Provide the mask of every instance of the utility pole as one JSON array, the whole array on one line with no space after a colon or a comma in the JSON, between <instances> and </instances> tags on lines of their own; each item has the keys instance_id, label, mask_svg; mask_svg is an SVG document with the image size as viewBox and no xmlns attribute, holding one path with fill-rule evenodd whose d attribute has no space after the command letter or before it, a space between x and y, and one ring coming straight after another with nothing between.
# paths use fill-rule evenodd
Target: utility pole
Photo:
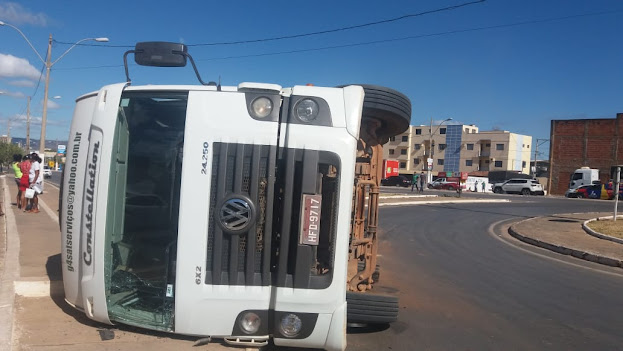
<instances>
[{"instance_id":1,"label":"utility pole","mask_svg":"<svg viewBox=\"0 0 623 351\"><path fill-rule=\"evenodd\" d=\"M31 98L29 95L27 98L27 116L26 135L26 153L29 154L30 152L30 106Z\"/></svg>"},{"instance_id":2,"label":"utility pole","mask_svg":"<svg viewBox=\"0 0 623 351\"><path fill-rule=\"evenodd\" d=\"M536 141L534 144L535 149L534 168L534 172L533 177L536 178L537 176L537 167L538 161L537 157L538 153L538 149L539 145L540 145L550 140L548 139L538 139L538 138L534 140Z\"/></svg>"}]
</instances>

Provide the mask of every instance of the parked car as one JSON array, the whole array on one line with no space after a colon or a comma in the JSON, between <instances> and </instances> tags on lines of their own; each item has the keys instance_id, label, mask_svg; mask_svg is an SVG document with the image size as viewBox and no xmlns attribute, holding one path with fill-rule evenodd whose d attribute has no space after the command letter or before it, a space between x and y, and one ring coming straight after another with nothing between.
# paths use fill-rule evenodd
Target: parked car
<instances>
[{"instance_id":1,"label":"parked car","mask_svg":"<svg viewBox=\"0 0 623 351\"><path fill-rule=\"evenodd\" d=\"M44 166L42 171L44 178L51 178L52 174L52 173L51 169L47 166Z\"/></svg>"},{"instance_id":2,"label":"parked car","mask_svg":"<svg viewBox=\"0 0 623 351\"><path fill-rule=\"evenodd\" d=\"M450 182L445 180L437 181L437 180L433 182L428 184L428 188L431 189L451 190L455 190L459 188L460 184L456 182Z\"/></svg>"},{"instance_id":3,"label":"parked car","mask_svg":"<svg viewBox=\"0 0 623 351\"><path fill-rule=\"evenodd\" d=\"M493 190L496 193L515 193L525 195L544 195L544 191L542 186L537 180L533 179L526 179L514 178L506 181L500 184L495 184Z\"/></svg>"},{"instance_id":4,"label":"parked car","mask_svg":"<svg viewBox=\"0 0 623 351\"><path fill-rule=\"evenodd\" d=\"M381 185L386 186L396 186L409 187L411 184L411 180L404 176L400 175L398 176L391 176L385 179L381 179Z\"/></svg>"},{"instance_id":5,"label":"parked car","mask_svg":"<svg viewBox=\"0 0 623 351\"><path fill-rule=\"evenodd\" d=\"M460 184L457 182L448 181L445 179L437 179L427 185L429 189L453 190L457 190L459 188Z\"/></svg>"}]
</instances>

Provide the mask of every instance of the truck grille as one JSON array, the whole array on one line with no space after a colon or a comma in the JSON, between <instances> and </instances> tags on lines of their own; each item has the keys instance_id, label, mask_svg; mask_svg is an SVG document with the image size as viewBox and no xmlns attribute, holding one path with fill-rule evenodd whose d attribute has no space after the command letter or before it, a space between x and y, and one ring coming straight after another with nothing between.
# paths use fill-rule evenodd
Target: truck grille
<instances>
[{"instance_id":1,"label":"truck grille","mask_svg":"<svg viewBox=\"0 0 623 351\"><path fill-rule=\"evenodd\" d=\"M277 150L277 146L222 143L214 143L211 181L206 271L206 284L221 285L274 285L282 287L309 288L324 288L330 285L332 275L337 207L339 157L333 153L321 151L281 148ZM303 194L322 194L323 202L319 246L298 245L299 222L301 199ZM223 208L244 221L250 219L249 225L240 232L223 225ZM224 205L230 199L240 200L243 205L231 209ZM244 206L244 202L250 202L248 208Z\"/></svg>"}]
</instances>

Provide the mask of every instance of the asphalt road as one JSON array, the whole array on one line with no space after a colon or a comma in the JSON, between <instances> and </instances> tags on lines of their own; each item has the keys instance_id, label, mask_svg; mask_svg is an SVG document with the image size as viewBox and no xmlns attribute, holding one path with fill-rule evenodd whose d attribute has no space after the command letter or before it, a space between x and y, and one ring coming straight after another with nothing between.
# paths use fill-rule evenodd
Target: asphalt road
<instances>
[{"instance_id":1,"label":"asphalt road","mask_svg":"<svg viewBox=\"0 0 623 351\"><path fill-rule=\"evenodd\" d=\"M45 179L45 182L48 182L54 184L52 185L60 186L61 174L63 172L54 170L53 169L51 178L49 178Z\"/></svg>"},{"instance_id":2,"label":"asphalt road","mask_svg":"<svg viewBox=\"0 0 623 351\"><path fill-rule=\"evenodd\" d=\"M623 303L623 271L555 254L517 242L503 234L507 221L546 214L612 210L612 201L588 200L513 195L503 196L514 200L508 204L460 204L383 207L380 214L383 237L381 248L381 283L393 285L400 290L401 308L399 320L388 329L362 333L355 329L350 329L348 350L618 350L623 347Z\"/></svg>"}]
</instances>

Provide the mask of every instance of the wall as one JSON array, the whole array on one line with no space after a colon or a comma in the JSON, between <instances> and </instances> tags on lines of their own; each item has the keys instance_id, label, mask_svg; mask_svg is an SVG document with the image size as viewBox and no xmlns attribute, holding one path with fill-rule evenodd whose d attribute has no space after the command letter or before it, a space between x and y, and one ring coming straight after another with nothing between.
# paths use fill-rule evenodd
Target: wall
<instances>
[{"instance_id":1,"label":"wall","mask_svg":"<svg viewBox=\"0 0 623 351\"><path fill-rule=\"evenodd\" d=\"M550 134L550 183L548 187L551 194L563 194L567 190L571 175L575 169L582 167L596 168L600 170L600 179L603 183L610 179L610 166L623 163L623 113L618 113L614 119L552 120Z\"/></svg>"}]
</instances>

